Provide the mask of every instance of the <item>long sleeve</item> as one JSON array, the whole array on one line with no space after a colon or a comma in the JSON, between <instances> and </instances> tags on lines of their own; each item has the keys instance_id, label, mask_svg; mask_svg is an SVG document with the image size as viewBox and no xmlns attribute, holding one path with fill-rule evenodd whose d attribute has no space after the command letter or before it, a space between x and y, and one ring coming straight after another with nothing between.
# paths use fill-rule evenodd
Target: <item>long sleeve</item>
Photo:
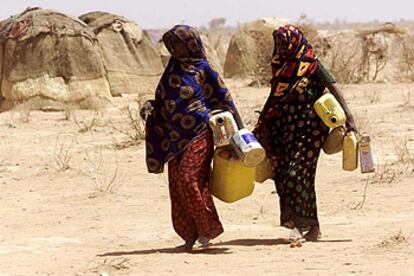
<instances>
[{"instance_id":1,"label":"long sleeve","mask_svg":"<svg viewBox=\"0 0 414 276\"><path fill-rule=\"evenodd\" d=\"M335 79L323 65L319 60L318 62L318 67L315 73L315 75L318 79L320 82L322 86L326 87L330 85L331 84L336 83Z\"/></svg>"},{"instance_id":2,"label":"long sleeve","mask_svg":"<svg viewBox=\"0 0 414 276\"><path fill-rule=\"evenodd\" d=\"M213 110L218 109L222 109L227 110L233 112L236 108L232 97L229 91L220 77L218 73L209 66L206 69L206 82L204 86L204 90L207 104L210 105Z\"/></svg>"}]
</instances>

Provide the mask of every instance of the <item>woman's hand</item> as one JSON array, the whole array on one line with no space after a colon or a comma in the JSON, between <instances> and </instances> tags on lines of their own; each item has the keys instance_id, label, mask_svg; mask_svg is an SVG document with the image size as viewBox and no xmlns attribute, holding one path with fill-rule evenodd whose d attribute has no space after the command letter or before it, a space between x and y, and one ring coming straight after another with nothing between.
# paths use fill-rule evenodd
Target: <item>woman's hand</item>
<instances>
[{"instance_id":1,"label":"woman's hand","mask_svg":"<svg viewBox=\"0 0 414 276\"><path fill-rule=\"evenodd\" d=\"M346 127L348 131L352 131L358 133L358 131L353 117L352 114L348 114L347 116L346 123L345 122L346 126Z\"/></svg>"},{"instance_id":2,"label":"woman's hand","mask_svg":"<svg viewBox=\"0 0 414 276\"><path fill-rule=\"evenodd\" d=\"M237 108L234 108L233 113L234 118L238 127L240 128L238 129L242 129L244 128L244 124L238 111Z\"/></svg>"},{"instance_id":3,"label":"woman's hand","mask_svg":"<svg viewBox=\"0 0 414 276\"><path fill-rule=\"evenodd\" d=\"M338 87L335 84L331 84L327 87L332 94L333 94L340 104L344 110L347 119L346 120L346 127L348 131L351 131L358 132L354 119L354 118L342 94Z\"/></svg>"},{"instance_id":4,"label":"woman's hand","mask_svg":"<svg viewBox=\"0 0 414 276\"><path fill-rule=\"evenodd\" d=\"M141 117L144 121L146 121L148 117L154 109L154 100L147 100L144 104L142 108L140 109L139 113Z\"/></svg>"}]
</instances>

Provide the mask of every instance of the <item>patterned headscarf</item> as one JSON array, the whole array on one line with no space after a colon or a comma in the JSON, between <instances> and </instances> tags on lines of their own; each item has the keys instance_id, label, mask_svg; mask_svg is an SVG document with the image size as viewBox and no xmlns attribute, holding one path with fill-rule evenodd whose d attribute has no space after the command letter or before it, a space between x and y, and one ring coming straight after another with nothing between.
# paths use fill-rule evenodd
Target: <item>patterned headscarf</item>
<instances>
[{"instance_id":1,"label":"patterned headscarf","mask_svg":"<svg viewBox=\"0 0 414 276\"><path fill-rule=\"evenodd\" d=\"M287 25L279 28L273 32L274 44L273 58L271 63L273 76L271 80L271 97L276 100L280 101L284 100L293 93L303 93L304 90L310 82L310 78L316 71L318 64L317 58L314 53L314 49L308 42L301 31L296 27L292 25Z\"/></svg>"},{"instance_id":2,"label":"patterned headscarf","mask_svg":"<svg viewBox=\"0 0 414 276\"><path fill-rule=\"evenodd\" d=\"M271 65L272 67L271 92L263 109L254 130L255 134L267 152L273 152L270 148L272 138L268 130L266 122L272 122L273 116L279 116L281 107L284 103L300 95L310 83L312 75L315 73L318 67L318 61L314 53L313 47L308 42L302 33L297 27L291 25L287 25L279 28L273 32L274 44L273 56ZM269 161L273 162L272 157Z\"/></svg>"},{"instance_id":3,"label":"patterned headscarf","mask_svg":"<svg viewBox=\"0 0 414 276\"><path fill-rule=\"evenodd\" d=\"M154 109L146 121L146 159L149 172L156 173L162 172L164 164L182 152L190 142L200 134L208 129L208 122L212 109L225 109L231 111L235 108L230 94L217 72L212 69L206 59L202 43L199 34L194 28L184 25L177 25L163 35L163 41L172 56L166 68L156 89Z\"/></svg>"},{"instance_id":4,"label":"patterned headscarf","mask_svg":"<svg viewBox=\"0 0 414 276\"><path fill-rule=\"evenodd\" d=\"M189 26L183 25L178 25L173 28L165 33L162 37L163 42L170 53L172 57L181 61L188 61L206 58L204 50L200 36L197 30Z\"/></svg>"}]
</instances>

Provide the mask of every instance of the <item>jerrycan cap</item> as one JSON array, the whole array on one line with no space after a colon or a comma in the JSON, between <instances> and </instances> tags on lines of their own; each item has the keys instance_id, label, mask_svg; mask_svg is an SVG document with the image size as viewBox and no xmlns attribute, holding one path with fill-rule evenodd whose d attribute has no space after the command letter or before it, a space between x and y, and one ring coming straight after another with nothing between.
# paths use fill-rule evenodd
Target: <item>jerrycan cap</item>
<instances>
[{"instance_id":1,"label":"jerrycan cap","mask_svg":"<svg viewBox=\"0 0 414 276\"><path fill-rule=\"evenodd\" d=\"M225 160L235 160L237 159L234 152L230 149L223 149L219 151L218 155Z\"/></svg>"},{"instance_id":2,"label":"jerrycan cap","mask_svg":"<svg viewBox=\"0 0 414 276\"><path fill-rule=\"evenodd\" d=\"M361 143L362 142L369 143L371 141L370 136L366 134L362 134L360 138Z\"/></svg>"}]
</instances>

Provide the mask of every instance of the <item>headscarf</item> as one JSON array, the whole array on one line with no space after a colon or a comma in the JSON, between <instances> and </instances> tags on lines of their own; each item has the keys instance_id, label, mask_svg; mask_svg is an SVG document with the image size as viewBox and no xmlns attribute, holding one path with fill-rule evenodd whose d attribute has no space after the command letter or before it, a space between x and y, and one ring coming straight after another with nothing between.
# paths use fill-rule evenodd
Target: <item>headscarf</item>
<instances>
[{"instance_id":1,"label":"headscarf","mask_svg":"<svg viewBox=\"0 0 414 276\"><path fill-rule=\"evenodd\" d=\"M318 61L312 46L308 42L301 31L296 27L292 25L285 25L277 29L273 32L274 44L273 58L271 63L272 69L271 92L262 111L257 124L256 124L254 132L257 137L267 152L273 152L270 148L272 138L268 130L266 122L272 122L272 117L280 115L281 110L281 105L297 97L301 94L305 92L306 87L310 84L313 75L316 71L318 67ZM275 160L270 159L271 162L275 162Z\"/></svg>"},{"instance_id":2,"label":"headscarf","mask_svg":"<svg viewBox=\"0 0 414 276\"><path fill-rule=\"evenodd\" d=\"M316 71L318 64L317 57L315 56L313 47L308 42L301 31L296 27L292 25L286 25L279 28L273 32L274 44L273 58L271 63L272 69L271 90L271 97L277 101L284 101L287 97L296 95L303 93L305 89L310 82L311 77Z\"/></svg>"},{"instance_id":3,"label":"headscarf","mask_svg":"<svg viewBox=\"0 0 414 276\"><path fill-rule=\"evenodd\" d=\"M199 34L197 30L189 26L183 25L178 25L163 34L162 39L166 47L170 53L172 57L182 62L187 62L196 61L202 59L206 59L204 48Z\"/></svg>"},{"instance_id":4,"label":"headscarf","mask_svg":"<svg viewBox=\"0 0 414 276\"><path fill-rule=\"evenodd\" d=\"M170 52L171 57L158 85L156 90L154 108L146 123L146 157L148 171L154 173L162 173L164 164L182 152L191 141L208 128L208 120L212 110L219 109L234 110L234 104L230 94L217 72L212 69L206 59L201 39L196 29L186 25L177 25L165 33L162 38L165 45Z\"/></svg>"}]
</instances>

